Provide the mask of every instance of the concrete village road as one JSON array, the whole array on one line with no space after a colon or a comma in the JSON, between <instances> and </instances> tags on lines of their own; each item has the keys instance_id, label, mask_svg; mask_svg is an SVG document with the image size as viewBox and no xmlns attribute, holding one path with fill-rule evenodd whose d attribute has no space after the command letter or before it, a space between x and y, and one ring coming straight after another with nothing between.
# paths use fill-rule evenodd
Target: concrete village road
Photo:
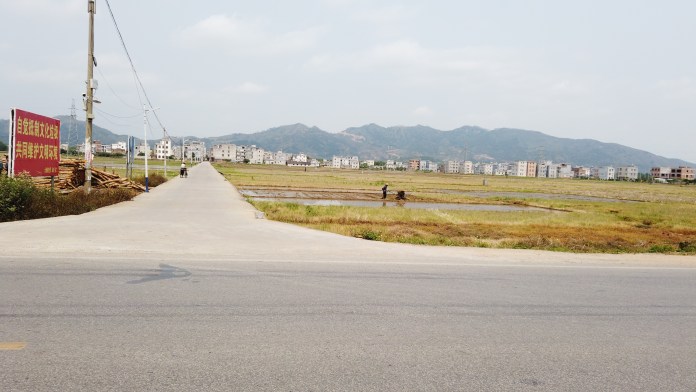
<instances>
[{"instance_id":1,"label":"concrete village road","mask_svg":"<svg viewBox=\"0 0 696 392\"><path fill-rule=\"evenodd\" d=\"M132 201L79 216L0 224L0 389L10 391L90 390L561 390L696 391L696 258L655 255L577 255L531 251L425 247L369 242L256 218L256 211L206 162L191 169L189 177L171 181Z\"/></svg>"}]
</instances>

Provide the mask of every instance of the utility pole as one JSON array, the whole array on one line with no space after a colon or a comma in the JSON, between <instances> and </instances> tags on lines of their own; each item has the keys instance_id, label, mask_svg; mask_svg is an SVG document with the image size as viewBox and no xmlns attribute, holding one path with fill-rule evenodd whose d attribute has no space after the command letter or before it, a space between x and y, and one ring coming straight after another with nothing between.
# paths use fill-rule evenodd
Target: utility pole
<instances>
[{"instance_id":1,"label":"utility pole","mask_svg":"<svg viewBox=\"0 0 696 392\"><path fill-rule=\"evenodd\" d=\"M144 154L145 162L145 193L149 192L149 186L148 165L148 155L149 151L147 140L147 118L148 108L144 105L144 138L145 156Z\"/></svg>"},{"instance_id":2,"label":"utility pole","mask_svg":"<svg viewBox=\"0 0 696 392\"><path fill-rule=\"evenodd\" d=\"M162 129L164 130L164 138L162 139L164 143L163 142L164 150L164 173L165 179L167 176L167 157L169 150L169 146L171 145L166 132L166 129Z\"/></svg>"},{"instance_id":3,"label":"utility pole","mask_svg":"<svg viewBox=\"0 0 696 392\"><path fill-rule=\"evenodd\" d=\"M88 0L89 26L88 55L87 74L85 102L86 117L85 136L85 189L87 193L91 192L91 183L92 177L91 173L92 149L92 125L94 117L93 110L93 98L94 90L93 69L95 61L94 58L94 16L96 12L96 0Z\"/></svg>"},{"instance_id":4,"label":"utility pole","mask_svg":"<svg viewBox=\"0 0 696 392\"><path fill-rule=\"evenodd\" d=\"M149 148L147 140L148 124L147 115L149 111L154 111L160 108L155 109L150 107L149 108L145 105L143 106L144 114L144 136L145 158L145 193L149 192L149 186L148 163Z\"/></svg>"}]
</instances>

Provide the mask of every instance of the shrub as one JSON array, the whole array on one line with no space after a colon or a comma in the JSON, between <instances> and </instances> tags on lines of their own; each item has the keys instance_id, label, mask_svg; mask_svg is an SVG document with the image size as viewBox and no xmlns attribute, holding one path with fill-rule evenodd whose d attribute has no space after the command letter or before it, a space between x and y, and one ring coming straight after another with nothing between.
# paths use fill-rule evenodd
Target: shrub
<instances>
[{"instance_id":1,"label":"shrub","mask_svg":"<svg viewBox=\"0 0 696 392\"><path fill-rule=\"evenodd\" d=\"M680 253L681 252L685 252L690 253L696 252L696 243L694 243L683 241L685 242L681 242L678 244Z\"/></svg>"},{"instance_id":2,"label":"shrub","mask_svg":"<svg viewBox=\"0 0 696 392\"><path fill-rule=\"evenodd\" d=\"M152 187L153 188L158 186L162 184L168 180L167 178L162 175L158 173L148 174L148 183L149 181L148 187ZM143 175L144 176L136 177L133 181L142 185L145 186L145 176Z\"/></svg>"},{"instance_id":3,"label":"shrub","mask_svg":"<svg viewBox=\"0 0 696 392\"><path fill-rule=\"evenodd\" d=\"M4 177L0 177L0 221L4 222L22 219L30 203L32 195L38 190L29 177L20 177L14 178Z\"/></svg>"},{"instance_id":4,"label":"shrub","mask_svg":"<svg viewBox=\"0 0 696 392\"><path fill-rule=\"evenodd\" d=\"M673 247L669 245L653 245L648 251L648 252L653 253L669 253L674 251Z\"/></svg>"},{"instance_id":5,"label":"shrub","mask_svg":"<svg viewBox=\"0 0 696 392\"><path fill-rule=\"evenodd\" d=\"M55 193L48 189L37 188L29 178L10 178L2 177L0 181L0 222L33 219L80 214L92 211L98 208L130 200L136 195L135 191L128 189L110 189L94 190L89 194L80 191L76 191L66 195Z\"/></svg>"},{"instance_id":6,"label":"shrub","mask_svg":"<svg viewBox=\"0 0 696 392\"><path fill-rule=\"evenodd\" d=\"M367 240L371 240L378 241L381 239L381 233L370 230L364 230L359 233L358 233L357 237Z\"/></svg>"}]
</instances>

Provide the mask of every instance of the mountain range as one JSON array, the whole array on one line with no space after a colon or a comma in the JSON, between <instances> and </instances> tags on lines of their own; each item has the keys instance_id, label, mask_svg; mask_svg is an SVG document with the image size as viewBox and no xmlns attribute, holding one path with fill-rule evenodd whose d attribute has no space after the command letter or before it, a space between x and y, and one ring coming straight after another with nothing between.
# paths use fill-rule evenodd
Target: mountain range
<instances>
[{"instance_id":1,"label":"mountain range","mask_svg":"<svg viewBox=\"0 0 696 392\"><path fill-rule=\"evenodd\" d=\"M185 137L186 139L203 141L210 149L213 145L228 143L243 145L255 145L266 150L306 154L312 157L329 158L335 155L346 156L357 155L360 159L393 160L424 159L436 161L453 160L491 161L550 160L554 162L585 166L615 166L636 165L641 172L647 172L653 166L696 166L692 163L678 159L667 158L644 151L613 143L605 143L590 139L573 139L553 137L540 132L505 128L489 130L478 127L466 126L448 131L443 131L425 126L400 126L387 128L374 124L351 128L339 133L331 133L301 124L278 127L255 133L237 133L215 137ZM70 132L70 116L58 116L62 123L61 139L64 144L70 136L71 145L83 141L84 122L76 119ZM127 135L117 135L104 128L93 126L93 139L106 144L125 140ZM0 120L0 140L8 141L8 120Z\"/></svg>"}]
</instances>

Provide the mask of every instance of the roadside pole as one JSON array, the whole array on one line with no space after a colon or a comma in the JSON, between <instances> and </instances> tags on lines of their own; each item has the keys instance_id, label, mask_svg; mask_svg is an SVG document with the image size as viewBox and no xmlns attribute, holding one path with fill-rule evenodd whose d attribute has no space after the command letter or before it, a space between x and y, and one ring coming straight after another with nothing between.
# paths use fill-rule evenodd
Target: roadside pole
<instances>
[{"instance_id":1,"label":"roadside pole","mask_svg":"<svg viewBox=\"0 0 696 392\"><path fill-rule=\"evenodd\" d=\"M92 125L94 117L93 110L93 104L94 82L93 78L94 56L94 16L96 12L96 0L88 0L89 26L88 53L87 75L85 101L86 118L85 133L85 192L91 193L91 183L92 177L91 173L92 155L92 135L93 127Z\"/></svg>"},{"instance_id":2,"label":"roadside pole","mask_svg":"<svg viewBox=\"0 0 696 392\"><path fill-rule=\"evenodd\" d=\"M148 165L148 154L149 150L147 140L147 116L148 110L146 106L144 104L144 139L145 155L144 153L145 161L145 193L149 192L149 186Z\"/></svg>"}]
</instances>

